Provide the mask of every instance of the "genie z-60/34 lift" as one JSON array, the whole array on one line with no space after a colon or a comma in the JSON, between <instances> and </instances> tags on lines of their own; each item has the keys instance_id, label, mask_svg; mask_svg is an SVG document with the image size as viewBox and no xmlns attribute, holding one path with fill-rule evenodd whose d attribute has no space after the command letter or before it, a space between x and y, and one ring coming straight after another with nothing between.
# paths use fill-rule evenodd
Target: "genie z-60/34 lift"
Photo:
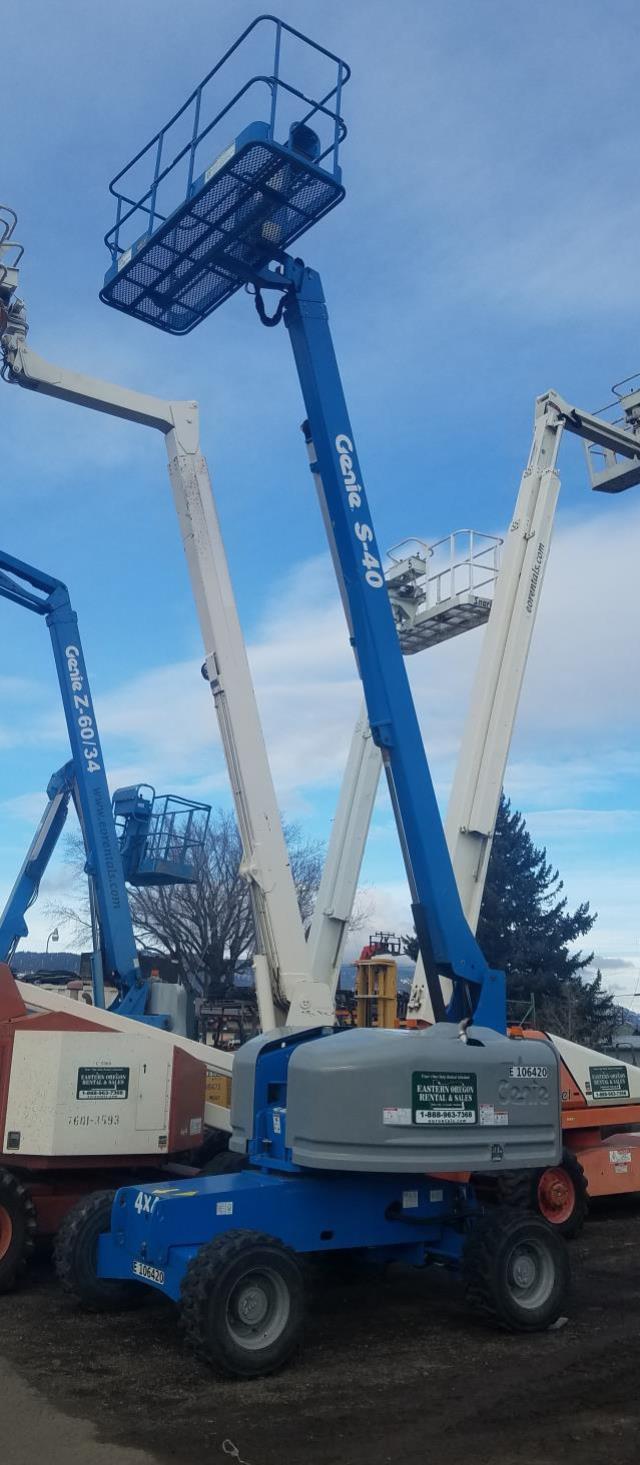
<instances>
[{"instance_id":1,"label":"genie z-60/34 lift","mask_svg":"<svg viewBox=\"0 0 640 1465\"><path fill-rule=\"evenodd\" d=\"M0 920L0 1293L14 1284L31 1250L35 1234L52 1235L79 1197L115 1184L126 1173L145 1171L159 1180L173 1160L185 1161L202 1144L206 1122L215 1127L217 1115L205 1099L209 1050L185 1036L180 1022L183 987L146 978L140 968L126 886L192 882L208 823L208 806L168 795L156 799L145 785L121 789L110 797L93 700L76 616L63 582L0 552L0 597L43 617L50 632L72 757L50 780L47 805ZM93 1007L15 980L7 964L27 928L25 920L64 825L70 800L77 810L85 848L93 942ZM117 994L105 1010L105 985Z\"/></svg>"},{"instance_id":2,"label":"genie z-60/34 lift","mask_svg":"<svg viewBox=\"0 0 640 1465\"><path fill-rule=\"evenodd\" d=\"M234 1059L231 1150L249 1162L240 1173L184 1183L125 1187L108 1207L94 1197L77 1211L58 1241L58 1270L68 1289L89 1303L111 1281L115 1298L147 1284L180 1302L188 1336L208 1357L228 1372L249 1376L271 1371L289 1357L301 1330L304 1255L363 1248L373 1257L463 1267L469 1300L513 1329L547 1327L563 1307L568 1267L563 1241L539 1218L499 1210L482 1216L468 1174L551 1162L559 1156L559 1068L551 1045L506 1038L504 977L488 968L461 908L390 605L331 338L319 275L285 251L289 244L343 197L337 154L344 132L339 99L349 73L346 63L270 16L254 22L180 110L193 114L192 142L170 157L172 120L136 159L151 158L152 181L138 204L131 204L126 173L117 179L118 219L112 242L114 262L103 289L104 300L167 331L183 335L244 284L252 286L261 319L272 324L283 318L289 332L308 416L304 432L364 691L373 738L381 749L412 894L414 917L437 1023L428 1031L279 1030L250 1041ZM204 121L209 83L236 48L266 25L275 33L273 72L250 81L210 123ZM281 47L292 38L334 69L334 84L313 102L280 73ZM211 132L235 102L267 81L269 120L250 124L214 158ZM121 232L139 212L144 233L123 248ZM293 105L294 115L281 142L279 101ZM158 191L169 179L173 207L161 215ZM263 291L279 292L278 308L268 317ZM446 1008L439 980L450 978L453 991ZM326 124L332 132L326 149L318 133Z\"/></svg>"},{"instance_id":3,"label":"genie z-60/34 lift","mask_svg":"<svg viewBox=\"0 0 640 1465\"><path fill-rule=\"evenodd\" d=\"M125 885L142 886L189 883L195 879L195 860L205 841L210 807L172 795L157 796L151 786L141 785L118 789L111 800L77 618L71 606L67 588L60 580L0 551L0 596L44 618L49 629L72 757L70 761L54 774L47 789L48 804L0 919L0 960L8 962L19 940L28 933L24 916L33 902L65 823L70 799L74 802L85 846L93 943L91 962L94 1003L105 1007L105 981L117 991L112 1011L167 1029L175 1027L177 1015L159 1012L158 996L170 997L173 984L152 983L142 975Z\"/></svg>"}]
</instances>

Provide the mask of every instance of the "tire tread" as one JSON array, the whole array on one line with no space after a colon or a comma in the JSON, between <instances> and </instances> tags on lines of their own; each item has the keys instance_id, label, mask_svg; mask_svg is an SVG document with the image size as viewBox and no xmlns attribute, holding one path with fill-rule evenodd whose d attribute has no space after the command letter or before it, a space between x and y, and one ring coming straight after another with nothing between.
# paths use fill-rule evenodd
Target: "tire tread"
<instances>
[{"instance_id":1,"label":"tire tread","mask_svg":"<svg viewBox=\"0 0 640 1465\"><path fill-rule=\"evenodd\" d=\"M32 1196L26 1184L12 1171L0 1166L0 1204L11 1213L10 1207L11 1203L23 1223L24 1232L21 1251L9 1262L8 1255L0 1261L0 1293L7 1292L15 1286L34 1249L37 1230L37 1212Z\"/></svg>"},{"instance_id":2,"label":"tire tread","mask_svg":"<svg viewBox=\"0 0 640 1465\"><path fill-rule=\"evenodd\" d=\"M538 1328L549 1326L555 1319L551 1316L548 1322L537 1323L532 1319L520 1328L515 1319L509 1319L499 1304L495 1282L495 1264L502 1244L527 1221L539 1228L543 1227L561 1248L558 1255L563 1273L560 1302L566 1292L569 1280L568 1253L556 1229L551 1227L537 1214L515 1210L509 1206L492 1208L475 1223L465 1248L463 1259L463 1285L468 1306L483 1318L510 1331L534 1331Z\"/></svg>"},{"instance_id":3,"label":"tire tread","mask_svg":"<svg viewBox=\"0 0 640 1465\"><path fill-rule=\"evenodd\" d=\"M182 1280L181 1293L180 1325L188 1344L199 1359L208 1364L214 1363L219 1370L231 1377L237 1373L225 1358L223 1352L211 1338L207 1324L210 1289L220 1272L246 1250L248 1239L255 1248L277 1249L279 1255L286 1255L299 1265L299 1259L294 1251L269 1234L237 1229L224 1232L203 1246L189 1264ZM274 1372L282 1363L278 1362L264 1369L264 1372Z\"/></svg>"},{"instance_id":4,"label":"tire tread","mask_svg":"<svg viewBox=\"0 0 640 1465\"><path fill-rule=\"evenodd\" d=\"M104 1190L92 1193L79 1202L67 1213L58 1230L54 1245L54 1263L57 1276L64 1292L87 1311L97 1311L134 1306L143 1300L139 1294L144 1290L139 1283L104 1279L104 1297L91 1296L83 1288L77 1274L76 1254L85 1226L104 1210L111 1206L116 1191Z\"/></svg>"}]
</instances>

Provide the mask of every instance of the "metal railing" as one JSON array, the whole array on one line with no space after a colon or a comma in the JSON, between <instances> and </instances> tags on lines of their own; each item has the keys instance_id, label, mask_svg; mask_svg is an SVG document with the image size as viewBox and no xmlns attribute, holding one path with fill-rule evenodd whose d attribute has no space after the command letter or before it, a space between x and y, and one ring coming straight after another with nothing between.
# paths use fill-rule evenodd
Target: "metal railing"
<instances>
[{"instance_id":1,"label":"metal railing","mask_svg":"<svg viewBox=\"0 0 640 1465\"><path fill-rule=\"evenodd\" d=\"M11 300L17 288L19 277L18 268L25 248L12 237L17 226L17 215L13 209L6 205L0 203L0 336L3 334L8 323Z\"/></svg>"},{"instance_id":2,"label":"metal railing","mask_svg":"<svg viewBox=\"0 0 640 1465\"><path fill-rule=\"evenodd\" d=\"M255 88L265 87L269 95L266 120L269 138L275 139L285 95L302 103L302 115L295 120L302 127L312 120L324 122L326 141L315 163L331 158L330 168L335 178L339 176L338 149L348 130L340 113L342 90L351 73L346 62L275 16L266 13L252 21L173 116L112 180L108 188L117 201L116 222L104 238L114 262L124 247L120 238L121 229L138 213L144 218L143 232L151 234L156 224L165 222L170 212L160 212L158 198L164 184L175 188L176 203L189 197L197 170L196 158L204 140L210 138L221 121ZM254 32L265 27L274 28L271 71L257 73L235 91L231 99L220 106L211 120L204 120L221 71ZM282 74L282 41L286 34L330 62L334 73L332 85L315 99L286 80ZM138 197L131 197L135 171L147 164L152 176ZM187 127L187 141L177 142Z\"/></svg>"},{"instance_id":3,"label":"metal railing","mask_svg":"<svg viewBox=\"0 0 640 1465\"><path fill-rule=\"evenodd\" d=\"M204 846L210 815L210 806L184 799L176 795L154 796L144 853L144 863L155 864L159 862L195 866L197 856Z\"/></svg>"},{"instance_id":4,"label":"metal railing","mask_svg":"<svg viewBox=\"0 0 640 1465\"><path fill-rule=\"evenodd\" d=\"M632 439L640 438L640 374L636 373L612 386L613 401L592 414L615 427L622 427ZM592 488L600 487L605 478L615 479L618 474L622 475L629 467L629 460L614 447L598 444L585 439L584 444L587 466Z\"/></svg>"},{"instance_id":5,"label":"metal railing","mask_svg":"<svg viewBox=\"0 0 640 1465\"><path fill-rule=\"evenodd\" d=\"M391 563L386 573L389 590L401 598L406 594L423 608L432 609L463 594L478 595L492 591L498 574L502 539L473 529L460 529L431 544L417 539L408 539L393 547L387 554Z\"/></svg>"}]
</instances>

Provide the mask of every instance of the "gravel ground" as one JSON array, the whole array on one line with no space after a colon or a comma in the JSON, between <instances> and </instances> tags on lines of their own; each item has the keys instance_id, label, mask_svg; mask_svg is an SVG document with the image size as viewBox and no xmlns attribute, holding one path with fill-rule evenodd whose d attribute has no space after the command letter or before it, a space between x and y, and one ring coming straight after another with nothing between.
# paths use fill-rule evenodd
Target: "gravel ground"
<instances>
[{"instance_id":1,"label":"gravel ground","mask_svg":"<svg viewBox=\"0 0 640 1465\"><path fill-rule=\"evenodd\" d=\"M222 1442L232 1440L246 1465L404 1465L431 1460L444 1465L602 1465L638 1465L640 1415L640 1203L619 1203L596 1208L581 1239L571 1246L574 1280L567 1326L533 1338L495 1333L468 1317L456 1284L436 1268L420 1273L396 1268L347 1281L325 1277L312 1288L304 1349L292 1365L273 1378L250 1383L220 1380L194 1359L183 1346L172 1307L153 1295L142 1309L130 1314L90 1316L77 1312L59 1292L47 1257L35 1261L21 1290L0 1299L0 1404L3 1420L2 1465L37 1465L42 1449L29 1446L30 1410L20 1396L37 1401L39 1422L50 1421L47 1465L69 1465L68 1431L83 1429L77 1459L94 1460L130 1461L129 1451L143 1451L140 1459L180 1465L229 1459ZM6 1399L14 1399L21 1421L20 1443L13 1443Z\"/></svg>"}]
</instances>

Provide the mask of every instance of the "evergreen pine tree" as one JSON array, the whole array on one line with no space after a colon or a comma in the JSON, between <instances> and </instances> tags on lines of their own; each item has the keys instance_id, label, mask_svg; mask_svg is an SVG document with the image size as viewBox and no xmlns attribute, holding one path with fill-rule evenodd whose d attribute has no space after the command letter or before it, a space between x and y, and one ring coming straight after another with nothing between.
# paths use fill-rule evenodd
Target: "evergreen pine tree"
<instances>
[{"instance_id":1,"label":"evergreen pine tree","mask_svg":"<svg viewBox=\"0 0 640 1465\"><path fill-rule=\"evenodd\" d=\"M584 974L594 955L575 949L575 943L590 932L596 919L587 901L570 911L559 873L548 860L546 849L535 847L523 817L502 794L478 927L478 942L489 964L506 972L509 1016L517 1022L525 1013L540 1026L577 1041L593 1045L607 1041L618 1018L616 1004L603 987L601 971L590 982ZM407 955L417 957L417 943L414 936L404 938Z\"/></svg>"}]
</instances>

